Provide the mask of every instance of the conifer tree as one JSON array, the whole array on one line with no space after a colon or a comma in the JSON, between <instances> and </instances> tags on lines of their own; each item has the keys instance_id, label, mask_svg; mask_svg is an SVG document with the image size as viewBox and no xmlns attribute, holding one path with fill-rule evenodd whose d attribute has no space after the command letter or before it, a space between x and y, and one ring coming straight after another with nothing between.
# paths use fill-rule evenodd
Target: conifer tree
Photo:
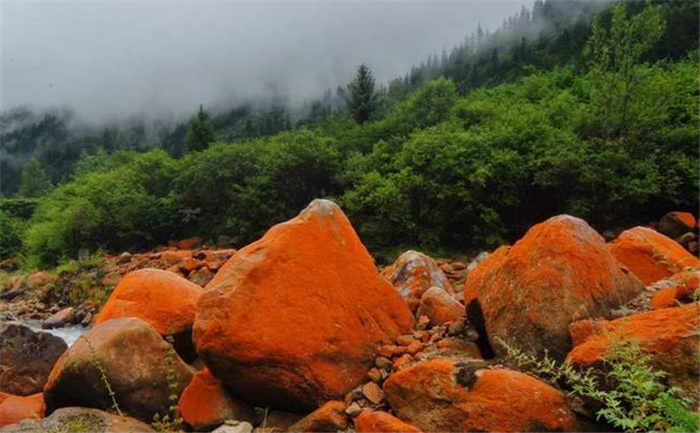
<instances>
[{"instance_id":1,"label":"conifer tree","mask_svg":"<svg viewBox=\"0 0 700 433\"><path fill-rule=\"evenodd\" d=\"M20 195L27 197L39 197L45 195L52 187L51 181L48 175L37 158L31 158L26 163L22 171L22 176L20 190Z\"/></svg>"},{"instance_id":2,"label":"conifer tree","mask_svg":"<svg viewBox=\"0 0 700 433\"><path fill-rule=\"evenodd\" d=\"M362 63L357 70L356 76L352 83L348 86L349 95L348 100L348 108L350 113L358 124L362 124L369 120L377 109L377 95L375 91L375 81L369 68Z\"/></svg>"},{"instance_id":3,"label":"conifer tree","mask_svg":"<svg viewBox=\"0 0 700 433\"><path fill-rule=\"evenodd\" d=\"M203 109L201 103L198 112L189 122L186 142L188 151L197 151L206 149L211 142L215 141L214 129L207 111Z\"/></svg>"}]
</instances>

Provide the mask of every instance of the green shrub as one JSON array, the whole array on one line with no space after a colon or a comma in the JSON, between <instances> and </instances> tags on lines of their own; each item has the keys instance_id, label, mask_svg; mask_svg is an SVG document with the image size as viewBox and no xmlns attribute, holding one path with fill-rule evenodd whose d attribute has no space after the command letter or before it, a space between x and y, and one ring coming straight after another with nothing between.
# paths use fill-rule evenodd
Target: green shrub
<instances>
[{"instance_id":1,"label":"green shrub","mask_svg":"<svg viewBox=\"0 0 700 433\"><path fill-rule=\"evenodd\" d=\"M642 353L638 344L634 340L612 344L604 360L605 369L603 382L591 371L580 371L568 364L560 364L546 356L542 360L507 345L504 341L499 339L499 343L507 350L508 358L514 362L521 368L531 371L551 383L569 388L570 393L595 400L602 406L596 413L598 419L602 419L614 427L629 432L663 431L676 432L700 432L700 419L694 405L690 400L679 397L679 390L668 386L662 381L667 373L654 369L651 365L651 356Z\"/></svg>"}]
</instances>

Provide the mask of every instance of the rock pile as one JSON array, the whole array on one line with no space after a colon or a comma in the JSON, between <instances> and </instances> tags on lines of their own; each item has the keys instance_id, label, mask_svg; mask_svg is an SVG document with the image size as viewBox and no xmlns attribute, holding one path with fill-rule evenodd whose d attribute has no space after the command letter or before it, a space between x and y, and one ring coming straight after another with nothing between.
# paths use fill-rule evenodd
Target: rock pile
<instances>
[{"instance_id":1,"label":"rock pile","mask_svg":"<svg viewBox=\"0 0 700 433\"><path fill-rule=\"evenodd\" d=\"M482 431L511 432L610 430L598 421L589 402L568 398L566 391L516 367L507 354L514 348L539 357L546 353L576 369L588 369L605 378L609 348L619 341L634 341L657 369L665 372L667 383L682 389L687 397L697 399L700 310L698 306L698 260L673 238L697 231L696 222L683 213L670 213L657 224L660 232L636 226L608 242L582 220L562 214L532 227L518 242L461 262L435 258L410 250L380 272L341 209L329 200L315 200L297 217L271 228L261 239L237 251L208 249L199 238L185 239L157 252L107 257L107 282L115 286L98 315L97 303L44 308L54 316L44 322L45 328L86 321L94 326L69 348L59 339L12 322L2 324L0 423L3 432L74 431L81 428L101 432L151 431L154 418L161 420L158 429L169 428L168 423L180 419L188 431L212 431L217 433ZM24 294L30 284L48 300L59 298L61 277L40 272L18 283Z\"/></svg>"}]
</instances>

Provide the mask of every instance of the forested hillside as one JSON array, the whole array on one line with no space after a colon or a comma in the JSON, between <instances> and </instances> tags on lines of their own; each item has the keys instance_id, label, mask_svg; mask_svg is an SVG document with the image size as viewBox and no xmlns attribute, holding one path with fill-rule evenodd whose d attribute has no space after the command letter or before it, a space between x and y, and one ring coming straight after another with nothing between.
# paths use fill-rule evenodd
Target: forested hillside
<instances>
[{"instance_id":1,"label":"forested hillside","mask_svg":"<svg viewBox=\"0 0 700 433\"><path fill-rule=\"evenodd\" d=\"M159 130L141 125L81 133L67 112L39 115L23 110L6 113L3 119L3 191L36 198L4 200L2 214L3 256L23 254L31 265L52 265L85 249L105 248L116 251L145 248L179 237L199 235L209 239L224 234L251 241L271 225L294 215L314 197L333 197L345 208L365 241L374 247L417 245L429 248L475 249L499 244L518 236L530 225L554 214L568 213L585 218L599 230L656 218L670 208L693 209L697 208L698 170L698 72L696 2L628 3L615 9L599 2L543 2L509 19L496 33L477 32L448 54L437 56L386 86L375 85L369 69L360 68L356 81L295 113L284 107L237 107L226 113L197 112L190 122ZM18 170L32 155L38 159L27 165L23 182ZM564 14L562 8L573 8L578 12Z\"/></svg>"}]
</instances>

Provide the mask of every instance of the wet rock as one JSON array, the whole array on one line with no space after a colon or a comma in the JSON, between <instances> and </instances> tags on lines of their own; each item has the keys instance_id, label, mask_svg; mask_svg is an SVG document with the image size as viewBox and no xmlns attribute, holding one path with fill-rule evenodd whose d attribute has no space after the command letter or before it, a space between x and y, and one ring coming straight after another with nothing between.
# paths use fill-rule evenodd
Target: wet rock
<instances>
[{"instance_id":1,"label":"wet rock","mask_svg":"<svg viewBox=\"0 0 700 433\"><path fill-rule=\"evenodd\" d=\"M8 322L0 324L0 380L3 392L24 396L42 392L54 365L67 348L66 343L60 338L43 331L36 332L17 322Z\"/></svg>"},{"instance_id":2,"label":"wet rock","mask_svg":"<svg viewBox=\"0 0 700 433\"><path fill-rule=\"evenodd\" d=\"M104 409L112 407L114 403L107 392L102 373L115 393L115 399L123 411L141 420L151 422L156 413L165 414L171 403L169 397L172 393L179 396L192 377L193 372L169 347L155 328L138 318L120 318L104 322L89 331L80 338L63 354L54 367L44 390L44 395L48 414L61 407L82 406ZM169 370L173 371L175 378L168 381ZM178 384L173 388L169 387L172 382Z\"/></svg>"},{"instance_id":3,"label":"wet rock","mask_svg":"<svg viewBox=\"0 0 700 433\"><path fill-rule=\"evenodd\" d=\"M57 312L45 320L42 324L42 329L50 329L61 328L73 324L75 317L75 309L72 307L68 307Z\"/></svg>"},{"instance_id":4,"label":"wet rock","mask_svg":"<svg viewBox=\"0 0 700 433\"><path fill-rule=\"evenodd\" d=\"M412 317L405 303L392 286L378 274L368 253L340 208L328 200L315 200L296 218L271 228L262 239L238 251L207 286L197 308L194 330L194 339L199 353L212 373L236 393L255 404L300 411L310 409L329 400L340 398L364 379L378 347L411 328Z\"/></svg>"}]
</instances>

